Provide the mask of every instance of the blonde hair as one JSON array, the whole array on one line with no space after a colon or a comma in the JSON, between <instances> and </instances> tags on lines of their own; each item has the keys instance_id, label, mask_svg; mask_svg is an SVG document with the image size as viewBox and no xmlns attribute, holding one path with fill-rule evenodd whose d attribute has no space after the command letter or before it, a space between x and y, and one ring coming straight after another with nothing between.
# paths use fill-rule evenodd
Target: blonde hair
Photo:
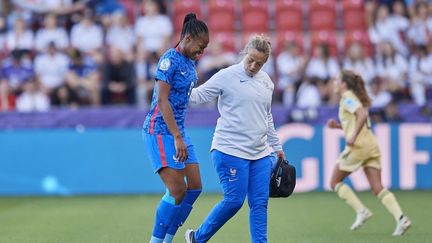
<instances>
[{"instance_id":1,"label":"blonde hair","mask_svg":"<svg viewBox=\"0 0 432 243\"><path fill-rule=\"evenodd\" d=\"M247 54L250 50L254 49L265 54L268 58L270 56L271 50L271 44L269 39L267 35L262 34L258 35L258 34L251 37L248 42L245 46L242 52L242 54Z\"/></svg>"}]
</instances>

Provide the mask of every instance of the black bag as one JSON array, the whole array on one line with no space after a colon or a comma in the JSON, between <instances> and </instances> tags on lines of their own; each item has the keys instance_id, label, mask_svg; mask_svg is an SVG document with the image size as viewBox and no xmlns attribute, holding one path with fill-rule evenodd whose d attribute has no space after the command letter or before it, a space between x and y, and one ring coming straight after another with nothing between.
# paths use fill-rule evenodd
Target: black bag
<instances>
[{"instance_id":1,"label":"black bag","mask_svg":"<svg viewBox=\"0 0 432 243\"><path fill-rule=\"evenodd\" d=\"M271 174L270 183L270 197L276 198L279 197L289 197L293 193L296 183L296 170L294 166L290 164L287 160L283 160L282 158L278 158L276 165L273 170Z\"/></svg>"}]
</instances>

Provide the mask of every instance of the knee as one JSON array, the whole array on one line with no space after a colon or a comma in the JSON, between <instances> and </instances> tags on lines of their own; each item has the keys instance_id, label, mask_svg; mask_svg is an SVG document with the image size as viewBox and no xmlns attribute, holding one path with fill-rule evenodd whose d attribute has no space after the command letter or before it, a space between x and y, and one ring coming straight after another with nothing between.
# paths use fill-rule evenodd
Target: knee
<instances>
[{"instance_id":1,"label":"knee","mask_svg":"<svg viewBox=\"0 0 432 243\"><path fill-rule=\"evenodd\" d=\"M378 196L380 192L384 189L383 186L379 185L381 186L372 186L371 191L372 189L372 193L376 196Z\"/></svg>"},{"instance_id":2,"label":"knee","mask_svg":"<svg viewBox=\"0 0 432 243\"><path fill-rule=\"evenodd\" d=\"M335 191L337 184L341 183L339 181L331 180L330 182L330 186L333 191Z\"/></svg>"},{"instance_id":3,"label":"knee","mask_svg":"<svg viewBox=\"0 0 432 243\"><path fill-rule=\"evenodd\" d=\"M244 202L244 196L243 198L239 198L235 199L224 198L223 203L232 211L237 212L242 206Z\"/></svg>"},{"instance_id":4,"label":"knee","mask_svg":"<svg viewBox=\"0 0 432 243\"><path fill-rule=\"evenodd\" d=\"M171 196L175 199L177 205L178 204L183 200L183 199L186 193L186 189L187 190L186 184L180 184L175 187L170 189L169 192Z\"/></svg>"}]
</instances>

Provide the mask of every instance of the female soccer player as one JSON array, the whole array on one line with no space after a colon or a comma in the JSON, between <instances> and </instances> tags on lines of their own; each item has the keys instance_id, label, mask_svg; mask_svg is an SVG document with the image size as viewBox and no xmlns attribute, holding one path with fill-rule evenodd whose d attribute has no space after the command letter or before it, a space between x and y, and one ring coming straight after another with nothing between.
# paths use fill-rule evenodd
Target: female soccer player
<instances>
[{"instance_id":1,"label":"female soccer player","mask_svg":"<svg viewBox=\"0 0 432 243\"><path fill-rule=\"evenodd\" d=\"M364 222L372 216L372 212L367 208L363 204L349 186L343 183L344 179L362 166L373 192L380 199L382 203L395 218L397 225L393 235L396 236L402 235L411 226L411 221L403 213L394 195L381 184L381 175L380 152L375 138L371 130L368 114L368 108L371 102L366 92L363 79L358 75L350 71L342 71L340 75L334 79L335 91L341 95L339 114L340 124L331 118L327 123L327 127L332 128L343 129L345 135L346 143L345 150L341 153L331 179L331 186L338 196L342 199L356 211L357 216L355 221L350 230L356 230L362 226Z\"/></svg>"},{"instance_id":2,"label":"female soccer player","mask_svg":"<svg viewBox=\"0 0 432 243\"><path fill-rule=\"evenodd\" d=\"M155 77L157 84L154 89L152 104L143 126L143 136L144 142L149 151L149 155L155 173L158 173L166 187L166 192L157 208L153 232L150 243L163 242L170 243L178 228L186 219L192 209L192 205L201 192L201 182L198 165L193 147L184 131L184 120L191 90L197 82L197 76L195 68L195 62L207 46L209 42L209 35L207 25L202 21L197 19L195 14L191 13L185 17L180 40L176 47L168 50L160 59ZM184 179L186 175L187 184Z\"/></svg>"},{"instance_id":3,"label":"female soccer player","mask_svg":"<svg viewBox=\"0 0 432 243\"><path fill-rule=\"evenodd\" d=\"M263 36L254 36L246 45L244 49L245 56L242 62L221 70L217 73L204 84L197 88L192 90L191 103L203 103L208 102L218 97L218 109L220 114L215 131L211 148L212 154L212 160L222 185L224 197L213 209L199 228L195 231L188 229L185 234L186 242L207 242L242 206L247 194L250 211L250 231L252 242L267 242L267 207L269 196L269 185L271 170L270 145L279 157L286 158L281 145L276 135L271 112L272 95L274 87L273 83L268 74L260 70L268 59L271 49L269 41Z\"/></svg>"}]
</instances>

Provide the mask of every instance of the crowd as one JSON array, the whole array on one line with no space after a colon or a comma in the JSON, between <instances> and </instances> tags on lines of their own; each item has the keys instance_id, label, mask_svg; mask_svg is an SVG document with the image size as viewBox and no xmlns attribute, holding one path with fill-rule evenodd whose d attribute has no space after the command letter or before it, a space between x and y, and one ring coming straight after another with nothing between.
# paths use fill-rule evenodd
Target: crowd
<instances>
[{"instance_id":1,"label":"crowd","mask_svg":"<svg viewBox=\"0 0 432 243\"><path fill-rule=\"evenodd\" d=\"M179 40L173 24L171 1L153 0L133 1L107 0L103 1L43 0L14 0L0 5L0 103L0 111L16 110L21 111L45 111L54 107L73 107L124 104L148 107L154 84L153 75L160 55ZM282 48L274 48L271 58L264 68L276 82L275 102L280 102L287 106L294 106L302 108L314 108L324 105L336 105L331 78L342 69L350 69L361 74L366 82L368 92L372 99L372 108L395 109L391 107L401 102L411 102L423 107L432 97L432 5L427 0L383 1L364 0L366 30L371 46L355 41L344 47L345 52L335 52L329 43L321 43L305 49L303 43L293 42L284 43ZM240 59L235 50L225 48L217 39L213 39L210 28L210 45L197 65L201 84L220 69L235 63Z\"/></svg>"}]
</instances>

